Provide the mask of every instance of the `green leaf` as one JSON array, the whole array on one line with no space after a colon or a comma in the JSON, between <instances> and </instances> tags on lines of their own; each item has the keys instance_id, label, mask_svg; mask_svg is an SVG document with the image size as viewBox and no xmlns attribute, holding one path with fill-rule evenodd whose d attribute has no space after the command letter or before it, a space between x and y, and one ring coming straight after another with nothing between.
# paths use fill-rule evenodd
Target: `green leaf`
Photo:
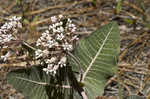
<instances>
[{"instance_id":1,"label":"green leaf","mask_svg":"<svg viewBox=\"0 0 150 99\"><path fill-rule=\"evenodd\" d=\"M16 0L16 4L19 5L20 5L21 1L20 0Z\"/></svg>"},{"instance_id":2,"label":"green leaf","mask_svg":"<svg viewBox=\"0 0 150 99\"><path fill-rule=\"evenodd\" d=\"M136 22L134 19L124 19L125 22L132 25Z\"/></svg>"},{"instance_id":3,"label":"green leaf","mask_svg":"<svg viewBox=\"0 0 150 99\"><path fill-rule=\"evenodd\" d=\"M33 22L34 22L38 21L39 17L37 16L35 16L33 20Z\"/></svg>"},{"instance_id":4,"label":"green leaf","mask_svg":"<svg viewBox=\"0 0 150 99\"><path fill-rule=\"evenodd\" d=\"M8 81L9 84L14 85L12 86L18 90L16 91L22 92L26 99L72 99L73 96L72 91L73 93L72 88L68 88L66 80L66 69L63 68L58 71L59 73L55 77L48 75L44 72L43 73L42 67L38 66L33 66L33 67L25 69L20 69L14 70L8 73L7 77ZM60 76L61 75L63 76ZM66 85L63 85L64 84Z\"/></svg>"},{"instance_id":5,"label":"green leaf","mask_svg":"<svg viewBox=\"0 0 150 99\"><path fill-rule=\"evenodd\" d=\"M107 81L108 77L113 76L114 72L117 71L117 60L120 49L120 33L119 33L117 24L114 22L112 22L102 27L98 30L93 33L88 37L84 39L79 41L79 45L75 48L74 52L74 56L79 60L81 64L81 68L83 69L83 74L81 82L82 83L84 84L84 89L89 99L94 99L98 96L103 94L106 81ZM74 71L80 71L79 67L79 63L78 65L70 55L69 57L70 61L69 61L71 66L72 66Z\"/></svg>"},{"instance_id":6,"label":"green leaf","mask_svg":"<svg viewBox=\"0 0 150 99\"><path fill-rule=\"evenodd\" d=\"M120 13L121 9L122 0L119 0L117 4L116 11L118 14Z\"/></svg>"},{"instance_id":7,"label":"green leaf","mask_svg":"<svg viewBox=\"0 0 150 99\"><path fill-rule=\"evenodd\" d=\"M29 24L30 23L28 19L24 19L23 22L25 24Z\"/></svg>"},{"instance_id":8,"label":"green leaf","mask_svg":"<svg viewBox=\"0 0 150 99\"><path fill-rule=\"evenodd\" d=\"M92 2L94 5L95 6L96 6L97 0L93 0Z\"/></svg>"}]
</instances>

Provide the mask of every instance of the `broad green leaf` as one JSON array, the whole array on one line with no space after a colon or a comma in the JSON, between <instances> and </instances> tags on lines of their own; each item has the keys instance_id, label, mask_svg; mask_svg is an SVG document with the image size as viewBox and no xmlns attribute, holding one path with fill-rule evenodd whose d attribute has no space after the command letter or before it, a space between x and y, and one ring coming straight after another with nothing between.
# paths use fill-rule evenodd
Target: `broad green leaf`
<instances>
[{"instance_id":1,"label":"broad green leaf","mask_svg":"<svg viewBox=\"0 0 150 99\"><path fill-rule=\"evenodd\" d=\"M81 81L84 85L84 89L89 99L94 99L98 96L103 94L104 90L105 84L107 80L110 76L113 76L114 72L117 71L117 57L119 53L120 49L120 33L119 33L117 24L114 22L112 22L102 27L98 30L92 33L91 35L84 39L80 41L79 40L79 45L74 50L74 56L80 61L81 67L83 70L83 76ZM70 61L70 64L73 68L74 71L80 71L79 66L80 65L73 61L75 60L71 56L69 57Z\"/></svg>"},{"instance_id":2,"label":"broad green leaf","mask_svg":"<svg viewBox=\"0 0 150 99\"><path fill-rule=\"evenodd\" d=\"M60 69L59 74L54 77L51 76L46 74L46 73L42 71L42 67L38 66L33 66L33 67L26 69L19 69L11 71L7 76L8 82L10 84L25 96L26 99L72 99L72 88L68 88L66 76L66 69ZM61 75L63 76L58 76ZM67 85L62 85L65 84ZM50 85L47 85L48 84Z\"/></svg>"}]
</instances>

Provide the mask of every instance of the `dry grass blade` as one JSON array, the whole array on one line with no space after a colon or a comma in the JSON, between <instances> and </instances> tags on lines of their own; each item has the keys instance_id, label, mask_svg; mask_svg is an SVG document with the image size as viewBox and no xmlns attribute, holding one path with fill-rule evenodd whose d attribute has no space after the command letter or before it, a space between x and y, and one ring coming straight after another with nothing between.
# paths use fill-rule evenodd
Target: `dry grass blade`
<instances>
[{"instance_id":1,"label":"dry grass blade","mask_svg":"<svg viewBox=\"0 0 150 99\"><path fill-rule=\"evenodd\" d=\"M140 8L133 4L128 2L129 1L124 1L124 4L133 8L137 10L137 11L141 13L149 19L147 20L150 20L150 16L146 13Z\"/></svg>"}]
</instances>

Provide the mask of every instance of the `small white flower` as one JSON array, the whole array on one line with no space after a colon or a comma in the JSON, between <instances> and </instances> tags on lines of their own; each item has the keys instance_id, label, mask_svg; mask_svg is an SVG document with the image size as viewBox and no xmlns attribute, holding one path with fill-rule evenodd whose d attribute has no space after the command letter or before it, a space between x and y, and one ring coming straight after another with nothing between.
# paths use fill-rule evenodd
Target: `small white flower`
<instances>
[{"instance_id":1,"label":"small white flower","mask_svg":"<svg viewBox=\"0 0 150 99\"><path fill-rule=\"evenodd\" d=\"M51 17L51 20L53 23L57 21L57 20L56 16L52 16L54 17Z\"/></svg>"},{"instance_id":2,"label":"small white flower","mask_svg":"<svg viewBox=\"0 0 150 99\"><path fill-rule=\"evenodd\" d=\"M60 26L60 23L58 22L53 25L56 27Z\"/></svg>"},{"instance_id":3,"label":"small white flower","mask_svg":"<svg viewBox=\"0 0 150 99\"><path fill-rule=\"evenodd\" d=\"M49 52L46 48L44 51L43 49L43 55L46 56L50 53Z\"/></svg>"},{"instance_id":4,"label":"small white flower","mask_svg":"<svg viewBox=\"0 0 150 99\"><path fill-rule=\"evenodd\" d=\"M3 46L4 47L1 47L5 49L9 47L7 46Z\"/></svg>"},{"instance_id":5,"label":"small white flower","mask_svg":"<svg viewBox=\"0 0 150 99\"><path fill-rule=\"evenodd\" d=\"M41 39L38 39L36 43L36 47L37 46L41 45Z\"/></svg>"},{"instance_id":6,"label":"small white flower","mask_svg":"<svg viewBox=\"0 0 150 99\"><path fill-rule=\"evenodd\" d=\"M7 58L12 56L14 52L12 51L8 51L6 54L1 56L1 60L3 60L4 62L8 59Z\"/></svg>"},{"instance_id":7,"label":"small white flower","mask_svg":"<svg viewBox=\"0 0 150 99\"><path fill-rule=\"evenodd\" d=\"M17 25L18 28L22 28L22 24L19 22Z\"/></svg>"},{"instance_id":8,"label":"small white flower","mask_svg":"<svg viewBox=\"0 0 150 99\"><path fill-rule=\"evenodd\" d=\"M9 96L9 99L15 99L15 97L13 96Z\"/></svg>"},{"instance_id":9,"label":"small white flower","mask_svg":"<svg viewBox=\"0 0 150 99\"><path fill-rule=\"evenodd\" d=\"M72 51L73 47L71 44L66 43L62 45L64 50Z\"/></svg>"},{"instance_id":10,"label":"small white flower","mask_svg":"<svg viewBox=\"0 0 150 99\"><path fill-rule=\"evenodd\" d=\"M49 34L49 31L47 30L44 32L47 34Z\"/></svg>"},{"instance_id":11,"label":"small white flower","mask_svg":"<svg viewBox=\"0 0 150 99\"><path fill-rule=\"evenodd\" d=\"M1 56L1 58L4 62L8 59L7 58L6 56Z\"/></svg>"},{"instance_id":12,"label":"small white flower","mask_svg":"<svg viewBox=\"0 0 150 99\"><path fill-rule=\"evenodd\" d=\"M47 68L50 70L53 68L54 64L48 64Z\"/></svg>"},{"instance_id":13,"label":"small white flower","mask_svg":"<svg viewBox=\"0 0 150 99\"><path fill-rule=\"evenodd\" d=\"M59 33L64 32L64 29L61 25L58 29L57 27L57 30Z\"/></svg>"},{"instance_id":14,"label":"small white flower","mask_svg":"<svg viewBox=\"0 0 150 99\"><path fill-rule=\"evenodd\" d=\"M62 17L63 19L63 15L59 15L60 20Z\"/></svg>"},{"instance_id":15,"label":"small white flower","mask_svg":"<svg viewBox=\"0 0 150 99\"><path fill-rule=\"evenodd\" d=\"M43 68L43 72L44 70L47 74L52 72L53 70L52 71L53 65L54 64L48 64L47 68Z\"/></svg>"},{"instance_id":16,"label":"small white flower","mask_svg":"<svg viewBox=\"0 0 150 99\"><path fill-rule=\"evenodd\" d=\"M60 65L54 65L53 70L54 71L58 70L59 66Z\"/></svg>"},{"instance_id":17,"label":"small white flower","mask_svg":"<svg viewBox=\"0 0 150 99\"><path fill-rule=\"evenodd\" d=\"M48 74L49 73L53 73L51 74L55 75L57 70L58 70L59 66L60 65L48 64L47 68L43 68L43 72L44 71Z\"/></svg>"},{"instance_id":18,"label":"small white flower","mask_svg":"<svg viewBox=\"0 0 150 99\"><path fill-rule=\"evenodd\" d=\"M7 20L13 21L17 21L21 20L21 17L14 16L11 18Z\"/></svg>"},{"instance_id":19,"label":"small white flower","mask_svg":"<svg viewBox=\"0 0 150 99\"><path fill-rule=\"evenodd\" d=\"M75 32L76 30L76 28L74 28L70 30L72 31L70 32Z\"/></svg>"},{"instance_id":20,"label":"small white flower","mask_svg":"<svg viewBox=\"0 0 150 99\"><path fill-rule=\"evenodd\" d=\"M72 23L72 21L69 17L68 19L68 23Z\"/></svg>"},{"instance_id":21,"label":"small white flower","mask_svg":"<svg viewBox=\"0 0 150 99\"><path fill-rule=\"evenodd\" d=\"M58 32L56 31L58 30L54 28L52 29L54 33Z\"/></svg>"},{"instance_id":22,"label":"small white flower","mask_svg":"<svg viewBox=\"0 0 150 99\"><path fill-rule=\"evenodd\" d=\"M48 64L54 63L57 59L56 57L52 57L51 59L47 59L45 62Z\"/></svg>"},{"instance_id":23,"label":"small white flower","mask_svg":"<svg viewBox=\"0 0 150 99\"><path fill-rule=\"evenodd\" d=\"M71 32L75 32L76 30L76 26L73 24L68 24L69 29Z\"/></svg>"},{"instance_id":24,"label":"small white flower","mask_svg":"<svg viewBox=\"0 0 150 99\"><path fill-rule=\"evenodd\" d=\"M67 59L67 57L65 56L63 56L60 61L62 63L66 63Z\"/></svg>"},{"instance_id":25,"label":"small white flower","mask_svg":"<svg viewBox=\"0 0 150 99\"><path fill-rule=\"evenodd\" d=\"M55 41L53 40L49 40L48 42L47 40L48 47L51 48L55 45Z\"/></svg>"},{"instance_id":26,"label":"small white flower","mask_svg":"<svg viewBox=\"0 0 150 99\"><path fill-rule=\"evenodd\" d=\"M69 24L68 27L75 27L75 25L73 24Z\"/></svg>"},{"instance_id":27,"label":"small white flower","mask_svg":"<svg viewBox=\"0 0 150 99\"><path fill-rule=\"evenodd\" d=\"M47 72L45 73L48 74L49 72L50 71L46 68L43 68L43 71Z\"/></svg>"},{"instance_id":28,"label":"small white flower","mask_svg":"<svg viewBox=\"0 0 150 99\"><path fill-rule=\"evenodd\" d=\"M65 36L64 37L63 33L59 34L57 34L56 39L59 40L63 40L63 39Z\"/></svg>"},{"instance_id":29,"label":"small white flower","mask_svg":"<svg viewBox=\"0 0 150 99\"><path fill-rule=\"evenodd\" d=\"M64 56L63 56L58 63L58 66L59 64L61 68L62 67L66 66L66 64L67 58Z\"/></svg>"},{"instance_id":30,"label":"small white flower","mask_svg":"<svg viewBox=\"0 0 150 99\"><path fill-rule=\"evenodd\" d=\"M51 25L49 25L49 30L53 29L53 26Z\"/></svg>"},{"instance_id":31,"label":"small white flower","mask_svg":"<svg viewBox=\"0 0 150 99\"><path fill-rule=\"evenodd\" d=\"M35 51L35 53L36 59L37 59L43 56L43 51L39 49Z\"/></svg>"},{"instance_id":32,"label":"small white flower","mask_svg":"<svg viewBox=\"0 0 150 99\"><path fill-rule=\"evenodd\" d=\"M59 23L59 26L62 26L63 24L63 22L61 20Z\"/></svg>"}]
</instances>

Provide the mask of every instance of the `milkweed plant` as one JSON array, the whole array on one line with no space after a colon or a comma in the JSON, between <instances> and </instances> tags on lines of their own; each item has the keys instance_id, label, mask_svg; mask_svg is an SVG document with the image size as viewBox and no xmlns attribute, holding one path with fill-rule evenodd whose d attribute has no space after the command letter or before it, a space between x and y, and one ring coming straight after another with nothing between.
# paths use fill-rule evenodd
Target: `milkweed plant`
<instances>
[{"instance_id":1,"label":"milkweed plant","mask_svg":"<svg viewBox=\"0 0 150 99\"><path fill-rule=\"evenodd\" d=\"M38 61L39 65L34 64L34 65L27 68L23 68L10 71L7 75L7 79L9 84L10 84L20 92L22 92L26 99L94 99L98 96L103 94L104 90L105 84L110 76L113 76L117 69L117 62L116 60L119 53L120 43L120 36L116 22L112 22L103 26L99 29L95 31L88 36L81 39L77 31L78 30L76 26L73 21L65 16L61 15L51 16L49 22L50 24L46 30L42 32L40 36L34 44L30 44L26 41L20 39L19 35L20 31L23 27L22 22L22 18L18 16L14 16L8 19L6 23L3 24L0 28L0 49L8 49L12 44L21 45L25 45L33 50L32 57L34 61ZM10 53L1 54L1 60L5 63L9 62L6 60L11 56Z\"/></svg>"}]
</instances>

